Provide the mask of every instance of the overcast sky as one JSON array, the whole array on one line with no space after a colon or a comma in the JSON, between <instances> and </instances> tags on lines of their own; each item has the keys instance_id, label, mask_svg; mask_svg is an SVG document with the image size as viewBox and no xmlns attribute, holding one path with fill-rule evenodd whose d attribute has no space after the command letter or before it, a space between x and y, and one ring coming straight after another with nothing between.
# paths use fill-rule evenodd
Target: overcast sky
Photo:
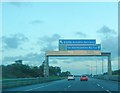
<instances>
[{"instance_id":1,"label":"overcast sky","mask_svg":"<svg viewBox=\"0 0 120 93\"><path fill-rule=\"evenodd\" d=\"M14 3L16 2L5 2L7 3L2 3L2 27L3 31L1 37L3 46L0 51L1 52L3 53L3 58L0 57L2 64L10 64L14 62L14 61L18 59L22 59L24 64L27 64L37 66L41 65L44 59L44 55L45 51L52 50L58 50L58 40L61 39L96 39L97 43L102 45L102 51L110 51L112 54L112 69L118 69L118 59L117 61L118 55L118 3L116 2L82 2L75 2L77 3L69 2L45 2L33 2L29 3L21 2ZM97 60L98 68L98 73L101 73L101 59L103 58L87 58L77 57L75 58L71 57L67 57L59 58L61 57L57 58L50 58L50 65L56 66L60 66L62 69L62 71L70 70L73 74L90 73L91 65L92 67L93 73L95 73L96 60ZM107 61L105 57L104 59L104 69L106 72L107 68Z\"/></svg>"}]
</instances>

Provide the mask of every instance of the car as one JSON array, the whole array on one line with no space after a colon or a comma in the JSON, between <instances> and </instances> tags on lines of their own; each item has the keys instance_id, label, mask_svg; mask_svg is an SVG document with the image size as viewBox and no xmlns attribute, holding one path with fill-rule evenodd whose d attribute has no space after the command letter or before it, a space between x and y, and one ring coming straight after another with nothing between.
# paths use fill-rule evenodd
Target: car
<instances>
[{"instance_id":1,"label":"car","mask_svg":"<svg viewBox=\"0 0 120 93\"><path fill-rule=\"evenodd\" d=\"M80 81L88 81L88 77L86 75L82 75L80 78Z\"/></svg>"},{"instance_id":2,"label":"car","mask_svg":"<svg viewBox=\"0 0 120 93\"><path fill-rule=\"evenodd\" d=\"M75 79L74 75L69 75L68 77L68 81L71 80L75 80Z\"/></svg>"}]
</instances>

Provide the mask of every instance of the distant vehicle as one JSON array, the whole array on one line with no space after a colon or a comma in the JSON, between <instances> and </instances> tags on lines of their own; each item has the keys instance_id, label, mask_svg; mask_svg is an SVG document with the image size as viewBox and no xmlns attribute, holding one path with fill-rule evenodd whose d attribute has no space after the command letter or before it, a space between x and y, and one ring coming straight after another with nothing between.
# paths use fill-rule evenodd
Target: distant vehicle
<instances>
[{"instance_id":1,"label":"distant vehicle","mask_svg":"<svg viewBox=\"0 0 120 93\"><path fill-rule=\"evenodd\" d=\"M83 81L88 81L88 77L84 75L80 77L80 80Z\"/></svg>"},{"instance_id":2,"label":"distant vehicle","mask_svg":"<svg viewBox=\"0 0 120 93\"><path fill-rule=\"evenodd\" d=\"M74 75L69 75L68 77L68 81L71 80L75 80L75 79Z\"/></svg>"}]
</instances>

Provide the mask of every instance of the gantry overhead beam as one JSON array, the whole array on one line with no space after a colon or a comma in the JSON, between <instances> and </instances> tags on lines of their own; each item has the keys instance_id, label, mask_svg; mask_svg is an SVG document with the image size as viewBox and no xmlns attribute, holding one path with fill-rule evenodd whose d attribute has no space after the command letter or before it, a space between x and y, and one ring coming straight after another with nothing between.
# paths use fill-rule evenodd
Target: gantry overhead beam
<instances>
[{"instance_id":1,"label":"gantry overhead beam","mask_svg":"<svg viewBox=\"0 0 120 93\"><path fill-rule=\"evenodd\" d=\"M111 75L112 74L111 63L111 53L109 52L102 52L98 50L78 50L76 51L47 51L45 55L46 56L45 60L44 71L44 76L47 77L49 76L49 64L48 60L49 62L49 57L67 57L65 56L69 57L73 56L77 56L81 57L82 55L82 57L91 56L96 56L94 57L101 56L107 56L108 58L108 75Z\"/></svg>"},{"instance_id":2,"label":"gantry overhead beam","mask_svg":"<svg viewBox=\"0 0 120 93\"><path fill-rule=\"evenodd\" d=\"M46 56L92 56L101 55L101 52L99 51L93 50L95 51L87 50L80 50L78 51L48 51L46 52Z\"/></svg>"}]
</instances>

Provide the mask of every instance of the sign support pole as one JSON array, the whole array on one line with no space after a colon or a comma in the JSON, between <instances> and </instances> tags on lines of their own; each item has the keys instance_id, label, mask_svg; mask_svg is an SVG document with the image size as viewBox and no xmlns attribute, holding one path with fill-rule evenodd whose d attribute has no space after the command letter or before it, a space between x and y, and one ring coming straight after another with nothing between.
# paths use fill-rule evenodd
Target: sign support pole
<instances>
[{"instance_id":1,"label":"sign support pole","mask_svg":"<svg viewBox=\"0 0 120 93\"><path fill-rule=\"evenodd\" d=\"M44 76L45 78L49 77L49 67L48 58L49 57L45 56L45 60L44 67Z\"/></svg>"},{"instance_id":2,"label":"sign support pole","mask_svg":"<svg viewBox=\"0 0 120 93\"><path fill-rule=\"evenodd\" d=\"M108 75L112 75L112 71L111 64L111 52L108 56Z\"/></svg>"}]
</instances>

